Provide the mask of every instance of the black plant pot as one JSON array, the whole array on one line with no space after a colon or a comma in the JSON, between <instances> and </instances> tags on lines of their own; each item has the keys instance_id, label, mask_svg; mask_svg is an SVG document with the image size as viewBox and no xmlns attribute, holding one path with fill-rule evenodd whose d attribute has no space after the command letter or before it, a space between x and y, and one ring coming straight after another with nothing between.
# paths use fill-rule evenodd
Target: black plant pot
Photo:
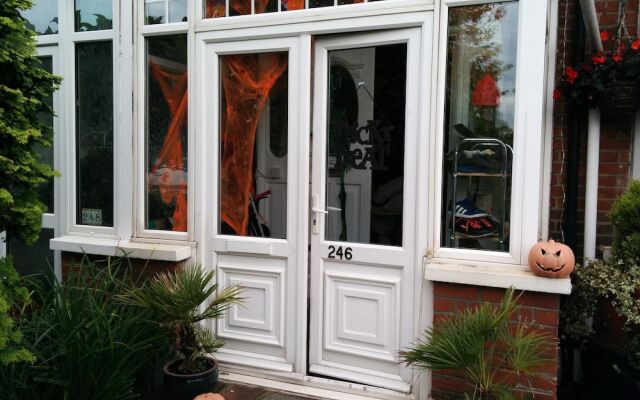
<instances>
[{"instance_id":1,"label":"black plant pot","mask_svg":"<svg viewBox=\"0 0 640 400\"><path fill-rule=\"evenodd\" d=\"M219 373L218 369L218 365L215 359L207 357L211 365L211 368L203 372L195 374L187 375L178 374L170 371L172 366L183 360L174 360L166 364L163 369L164 373L164 386L166 395L168 400L192 400L198 395L204 393L213 392L217 386Z\"/></svg>"}]
</instances>

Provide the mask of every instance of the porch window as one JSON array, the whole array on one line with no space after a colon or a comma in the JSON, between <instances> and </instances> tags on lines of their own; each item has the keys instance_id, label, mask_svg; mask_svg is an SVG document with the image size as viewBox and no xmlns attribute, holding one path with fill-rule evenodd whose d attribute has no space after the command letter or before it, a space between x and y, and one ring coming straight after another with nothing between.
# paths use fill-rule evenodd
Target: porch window
<instances>
[{"instance_id":1,"label":"porch window","mask_svg":"<svg viewBox=\"0 0 640 400\"><path fill-rule=\"evenodd\" d=\"M76 130L77 194L76 224L113 227L113 212L114 208L113 197L114 176L113 169L113 132L113 53L111 41L76 43Z\"/></svg>"},{"instance_id":2,"label":"porch window","mask_svg":"<svg viewBox=\"0 0 640 400\"><path fill-rule=\"evenodd\" d=\"M516 59L518 28L518 1L503 2L449 8L448 17L444 133L443 202L441 221L443 228L441 242L443 246L484 250L509 251L509 244L511 205L515 102L516 92Z\"/></svg>"},{"instance_id":3,"label":"porch window","mask_svg":"<svg viewBox=\"0 0 640 400\"><path fill-rule=\"evenodd\" d=\"M58 1L44 1L40 0L36 2L35 0L32 8L23 12L22 15L27 21L27 26L39 35L49 35L58 33Z\"/></svg>"},{"instance_id":4,"label":"porch window","mask_svg":"<svg viewBox=\"0 0 640 400\"><path fill-rule=\"evenodd\" d=\"M187 22L187 0L145 0L144 8L145 18L145 24L149 25L182 22Z\"/></svg>"},{"instance_id":5,"label":"porch window","mask_svg":"<svg viewBox=\"0 0 640 400\"><path fill-rule=\"evenodd\" d=\"M187 228L187 118L188 105L187 34L173 35L146 38L146 186L146 214L145 229L186 232Z\"/></svg>"},{"instance_id":6,"label":"porch window","mask_svg":"<svg viewBox=\"0 0 640 400\"><path fill-rule=\"evenodd\" d=\"M379 0L205 0L204 13L205 18L216 18L267 13L292 11L316 8L339 6L349 4L357 4L377 1Z\"/></svg>"}]
</instances>

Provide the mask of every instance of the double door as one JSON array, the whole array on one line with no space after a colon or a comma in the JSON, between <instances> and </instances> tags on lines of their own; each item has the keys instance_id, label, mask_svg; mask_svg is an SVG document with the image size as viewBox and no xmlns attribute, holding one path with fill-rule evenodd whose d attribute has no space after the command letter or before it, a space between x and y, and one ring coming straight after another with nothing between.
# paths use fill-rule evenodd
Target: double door
<instances>
[{"instance_id":1,"label":"double door","mask_svg":"<svg viewBox=\"0 0 640 400\"><path fill-rule=\"evenodd\" d=\"M300 375L315 375L368 384L405 392L410 391L410 376L398 358L398 351L409 346L415 335L414 291L416 212L417 121L420 54L420 28L313 37L307 36L205 44L203 51L202 98L205 172L205 216L205 262L215 268L221 285L240 283L244 288L245 305L231 308L226 319L218 321L217 332L227 343L217 358L232 365Z\"/></svg>"}]
</instances>

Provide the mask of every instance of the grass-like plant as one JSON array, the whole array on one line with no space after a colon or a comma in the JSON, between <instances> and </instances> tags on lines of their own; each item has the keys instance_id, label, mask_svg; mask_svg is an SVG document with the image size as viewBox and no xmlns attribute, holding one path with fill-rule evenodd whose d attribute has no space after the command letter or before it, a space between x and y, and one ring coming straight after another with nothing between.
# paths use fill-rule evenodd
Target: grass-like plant
<instances>
[{"instance_id":1,"label":"grass-like plant","mask_svg":"<svg viewBox=\"0 0 640 400\"><path fill-rule=\"evenodd\" d=\"M33 365L23 363L12 368L0 368L0 398L9 400L37 399L64 399L123 400L139 398L137 387L142 374L153 369L149 368L162 356L162 350L166 348L166 339L151 321L156 319L152 312L116 301L114 297L135 286L136 282L132 279L125 259L109 259L104 262L92 262L86 256L80 265L69 266L64 280L58 281L51 277L47 279L32 279L29 288L32 292L32 305L19 317L19 327L23 330L26 346L37 358Z\"/></svg>"},{"instance_id":2,"label":"grass-like plant","mask_svg":"<svg viewBox=\"0 0 640 400\"><path fill-rule=\"evenodd\" d=\"M241 288L235 284L220 290L215 280L215 273L211 270L207 271L201 265L191 265L183 267L174 273L167 272L156 275L139 288L130 290L119 298L126 303L150 310L159 317L158 324L170 337L175 350L182 359L174 372L182 374L192 374L202 372L211 367L204 355L214 352L225 343L213 332L202 325L202 321L219 319L232 304L240 304L242 300L240 296Z\"/></svg>"},{"instance_id":3,"label":"grass-like plant","mask_svg":"<svg viewBox=\"0 0 640 400\"><path fill-rule=\"evenodd\" d=\"M468 309L445 320L426 330L424 339L420 340L409 350L401 353L401 357L406 363L432 370L456 370L462 373L473 387L473 392L465 394L465 398L480 399L513 399L513 389L520 385L520 391L532 388L531 377L543 375L539 367L554 360L548 356L550 350L556 343L547 335L531 329L524 321L510 322L510 318L518 311L517 299L514 295L514 291L511 287L506 292L500 305L485 303L474 309ZM514 381L519 383L514 386Z\"/></svg>"}]
</instances>

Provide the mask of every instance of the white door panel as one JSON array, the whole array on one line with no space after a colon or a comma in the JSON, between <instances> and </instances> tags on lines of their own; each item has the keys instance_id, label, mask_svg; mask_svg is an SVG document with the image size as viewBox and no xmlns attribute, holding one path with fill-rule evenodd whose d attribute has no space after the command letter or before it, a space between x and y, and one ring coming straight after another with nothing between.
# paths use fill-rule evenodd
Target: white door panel
<instances>
[{"instance_id":1,"label":"white door panel","mask_svg":"<svg viewBox=\"0 0 640 400\"><path fill-rule=\"evenodd\" d=\"M405 392L411 391L411 373L399 360L398 351L409 346L413 339L415 219L416 199L417 131L420 43L420 28L320 38L315 42L312 190L310 281L310 327L309 372ZM356 96L351 95L343 88L349 77L355 83ZM399 76L402 81L399 89L384 80L391 75ZM344 152L351 166L341 169L340 150ZM341 126L337 118L342 118L347 122ZM349 108L355 100L358 107ZM344 145L344 137L350 138Z\"/></svg>"},{"instance_id":2,"label":"white door panel","mask_svg":"<svg viewBox=\"0 0 640 400\"><path fill-rule=\"evenodd\" d=\"M206 148L206 193L207 211L205 264L215 267L220 286L239 284L243 289L244 304L231 306L225 319L216 322L217 334L227 343L215 356L222 362L284 372L305 372L298 355L306 352L306 347L301 347L299 338L306 330L306 319L298 317L306 312L305 295L307 287L300 287L300 280L305 278L308 242L307 229L308 194L301 194L297 188L308 187L308 136L299 133L309 127L308 110L300 101L282 102L282 97L299 99L308 95L309 69L302 51L310 48L310 37L297 37L248 41L204 44L200 50L203 62L202 89L203 144ZM269 107L279 107L281 125L277 128L285 134L286 152L272 153L270 126L273 122ZM271 79L275 68L279 69L280 102L273 101L275 84ZM263 200L257 202L260 192L271 191Z\"/></svg>"}]
</instances>

